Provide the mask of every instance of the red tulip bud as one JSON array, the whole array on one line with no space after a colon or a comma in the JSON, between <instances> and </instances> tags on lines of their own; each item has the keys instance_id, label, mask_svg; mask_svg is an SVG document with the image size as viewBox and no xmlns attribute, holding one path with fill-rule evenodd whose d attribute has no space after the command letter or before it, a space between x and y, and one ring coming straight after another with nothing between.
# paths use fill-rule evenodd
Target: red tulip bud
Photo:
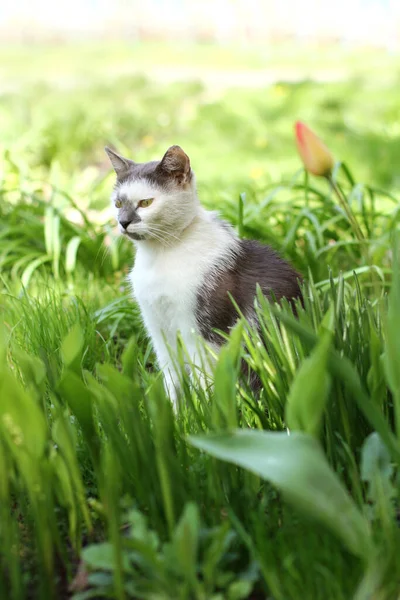
<instances>
[{"instance_id":1,"label":"red tulip bud","mask_svg":"<svg viewBox=\"0 0 400 600\"><path fill-rule=\"evenodd\" d=\"M332 155L325 145L314 132L303 123L299 121L295 123L295 134L298 151L306 170L313 175L326 177L330 175L334 166L334 160Z\"/></svg>"}]
</instances>

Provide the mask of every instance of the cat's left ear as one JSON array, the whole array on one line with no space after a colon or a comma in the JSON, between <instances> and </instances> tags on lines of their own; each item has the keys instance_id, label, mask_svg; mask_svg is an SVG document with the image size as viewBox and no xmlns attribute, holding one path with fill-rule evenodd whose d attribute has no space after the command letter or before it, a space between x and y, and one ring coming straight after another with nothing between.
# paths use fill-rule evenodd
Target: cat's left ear
<instances>
[{"instance_id":1,"label":"cat's left ear","mask_svg":"<svg viewBox=\"0 0 400 600\"><path fill-rule=\"evenodd\" d=\"M185 183L191 180L191 170L189 158L180 146L174 145L169 148L160 162L159 168L166 173L176 179L178 183Z\"/></svg>"},{"instance_id":2,"label":"cat's left ear","mask_svg":"<svg viewBox=\"0 0 400 600\"><path fill-rule=\"evenodd\" d=\"M128 174L130 169L135 163L131 160L123 157L110 148L106 146L105 151L107 154L116 173L118 179L122 179Z\"/></svg>"}]
</instances>

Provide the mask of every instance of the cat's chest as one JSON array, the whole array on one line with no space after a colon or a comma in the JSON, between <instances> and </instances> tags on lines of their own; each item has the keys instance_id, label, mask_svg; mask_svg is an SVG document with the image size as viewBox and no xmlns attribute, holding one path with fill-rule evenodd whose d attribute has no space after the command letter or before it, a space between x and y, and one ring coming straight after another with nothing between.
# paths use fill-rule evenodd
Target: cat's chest
<instances>
[{"instance_id":1,"label":"cat's chest","mask_svg":"<svg viewBox=\"0 0 400 600\"><path fill-rule=\"evenodd\" d=\"M194 311L195 307L197 291L199 284L199 271L195 261L189 257L180 257L180 260L159 259L151 263L145 260L137 259L131 274L131 279L134 295L141 307L142 311L150 311L161 320L171 319L182 312Z\"/></svg>"}]
</instances>

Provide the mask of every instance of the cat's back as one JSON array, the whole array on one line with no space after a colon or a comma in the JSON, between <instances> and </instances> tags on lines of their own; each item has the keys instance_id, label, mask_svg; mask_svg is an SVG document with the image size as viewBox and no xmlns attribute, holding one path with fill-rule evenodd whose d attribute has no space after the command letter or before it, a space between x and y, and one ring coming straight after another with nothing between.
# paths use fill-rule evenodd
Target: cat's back
<instances>
[{"instance_id":1,"label":"cat's back","mask_svg":"<svg viewBox=\"0 0 400 600\"><path fill-rule=\"evenodd\" d=\"M227 332L235 323L238 315L235 307L230 297L232 297L246 318L253 320L254 316L254 302L258 284L264 295L271 299L279 301L284 297L290 301L301 296L300 284L301 277L291 265L277 254L271 247L254 240L241 239L235 249L235 259L228 264L221 261L216 271L204 279L197 296L197 308L196 315L200 330L205 339L218 342L218 336L213 330L217 329Z\"/></svg>"},{"instance_id":2,"label":"cat's back","mask_svg":"<svg viewBox=\"0 0 400 600\"><path fill-rule=\"evenodd\" d=\"M257 284L259 284L264 294L269 297L273 296L279 301L284 297L289 299L297 297L301 294L299 283L301 276L287 261L282 258L269 246L254 240L242 239L240 242L240 249L235 266L237 278L237 291L241 290L242 294L254 296Z\"/></svg>"}]
</instances>

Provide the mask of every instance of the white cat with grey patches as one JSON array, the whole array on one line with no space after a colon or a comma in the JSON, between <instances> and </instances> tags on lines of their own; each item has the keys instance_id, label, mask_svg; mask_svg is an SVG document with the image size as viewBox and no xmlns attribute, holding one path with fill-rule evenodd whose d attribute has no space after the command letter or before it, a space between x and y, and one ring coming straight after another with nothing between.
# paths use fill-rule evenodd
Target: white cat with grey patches
<instances>
[{"instance_id":1,"label":"white cat with grey patches","mask_svg":"<svg viewBox=\"0 0 400 600\"><path fill-rule=\"evenodd\" d=\"M179 146L171 146L160 161L137 163L121 156L109 148L105 148L118 178L111 197L121 233L132 240L136 247L135 263L130 275L134 295L139 305L145 326L154 346L160 368L163 372L167 391L174 404L179 393L179 380L170 351L175 352L178 331L184 343L192 363L196 364L199 335L217 350L224 341L216 330L227 332L237 321L237 313L228 294L233 297L244 315L251 320L255 320L254 300L257 283L267 297L294 299L300 296L299 274L270 248L255 241L239 239L230 225L202 207L197 196L195 176L191 168L189 158Z\"/></svg>"}]
</instances>

